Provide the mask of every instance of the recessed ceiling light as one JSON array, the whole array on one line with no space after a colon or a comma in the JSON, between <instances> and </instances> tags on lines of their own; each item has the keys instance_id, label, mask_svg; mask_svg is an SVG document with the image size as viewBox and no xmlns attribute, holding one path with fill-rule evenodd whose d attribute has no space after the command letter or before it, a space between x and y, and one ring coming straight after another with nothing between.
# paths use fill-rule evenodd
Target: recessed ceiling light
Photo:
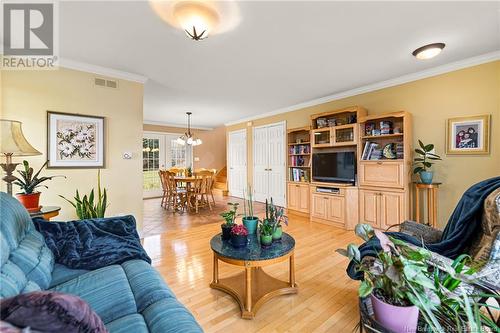
<instances>
[{"instance_id":1,"label":"recessed ceiling light","mask_svg":"<svg viewBox=\"0 0 500 333\"><path fill-rule=\"evenodd\" d=\"M421 47L413 51L412 54L414 56L418 59L423 60L431 59L441 53L442 50L444 49L445 45L444 43L433 43Z\"/></svg>"}]
</instances>

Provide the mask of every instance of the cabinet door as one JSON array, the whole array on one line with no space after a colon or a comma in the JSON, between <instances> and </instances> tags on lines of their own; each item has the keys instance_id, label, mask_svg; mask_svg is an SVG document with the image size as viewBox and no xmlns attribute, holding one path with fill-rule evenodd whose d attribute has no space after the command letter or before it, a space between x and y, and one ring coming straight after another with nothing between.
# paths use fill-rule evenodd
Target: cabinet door
<instances>
[{"instance_id":1,"label":"cabinet door","mask_svg":"<svg viewBox=\"0 0 500 333\"><path fill-rule=\"evenodd\" d=\"M291 210L298 210L299 208L300 194L300 188L298 184L288 183L288 187L287 208Z\"/></svg>"},{"instance_id":2,"label":"cabinet door","mask_svg":"<svg viewBox=\"0 0 500 333\"><path fill-rule=\"evenodd\" d=\"M405 207L405 196L404 192L380 192L380 226L382 229L386 229L391 226L397 224L404 222L405 213L404 215Z\"/></svg>"},{"instance_id":3,"label":"cabinet door","mask_svg":"<svg viewBox=\"0 0 500 333\"><path fill-rule=\"evenodd\" d=\"M345 223L344 218L345 214L344 203L344 197L340 197L332 196L328 198L327 217L327 219L332 221L341 223Z\"/></svg>"},{"instance_id":4,"label":"cabinet door","mask_svg":"<svg viewBox=\"0 0 500 333\"><path fill-rule=\"evenodd\" d=\"M312 199L311 208L311 214L312 216L317 218L326 219L327 215L327 211L328 197L321 195L316 194L312 194L311 199Z\"/></svg>"},{"instance_id":5,"label":"cabinet door","mask_svg":"<svg viewBox=\"0 0 500 333\"><path fill-rule=\"evenodd\" d=\"M298 200L297 207L298 205L298 210L304 213L309 213L310 210L309 199L310 190L308 185L300 185L298 188L299 195L298 196Z\"/></svg>"},{"instance_id":6,"label":"cabinet door","mask_svg":"<svg viewBox=\"0 0 500 333\"><path fill-rule=\"evenodd\" d=\"M369 224L375 227L379 226L379 192L376 191L364 190L363 189L359 191L359 214L360 222Z\"/></svg>"},{"instance_id":7,"label":"cabinet door","mask_svg":"<svg viewBox=\"0 0 500 333\"><path fill-rule=\"evenodd\" d=\"M373 186L403 188L404 186L404 167L403 162L393 161L360 161L358 168L358 173L359 181L361 186Z\"/></svg>"}]
</instances>

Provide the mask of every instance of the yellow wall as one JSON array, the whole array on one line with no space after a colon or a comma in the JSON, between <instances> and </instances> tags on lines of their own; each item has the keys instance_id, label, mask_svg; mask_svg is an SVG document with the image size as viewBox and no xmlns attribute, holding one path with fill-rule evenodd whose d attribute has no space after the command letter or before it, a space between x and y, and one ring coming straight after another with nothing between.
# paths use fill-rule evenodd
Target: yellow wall
<instances>
[{"instance_id":1,"label":"yellow wall","mask_svg":"<svg viewBox=\"0 0 500 333\"><path fill-rule=\"evenodd\" d=\"M203 168L219 170L226 166L226 157L225 126L220 127L209 130L202 130L196 129L192 130L193 135L202 140L203 144L199 146L195 146L193 150L193 157L199 159L199 161L194 161L193 169ZM181 134L185 132L185 128L182 128L167 126L144 124L143 129L146 131L168 133L176 133Z\"/></svg>"},{"instance_id":2,"label":"yellow wall","mask_svg":"<svg viewBox=\"0 0 500 333\"><path fill-rule=\"evenodd\" d=\"M464 191L475 182L500 174L500 61L496 61L408 83L326 103L270 117L254 120L252 126L257 126L286 120L288 128L310 125L310 114L333 110L353 105L365 106L369 114L380 114L386 112L405 110L413 114L413 130L414 146L419 138L426 143L434 143L438 154L444 159L435 166L435 180L443 183L439 193L439 225L444 226L454 207ZM456 156L445 154L445 143L446 119L459 116L475 115L477 114L491 114L491 137L490 154L485 156L472 155ZM248 181L252 182L252 137L251 128L244 123L226 127L227 132L247 127L248 161Z\"/></svg>"},{"instance_id":3,"label":"yellow wall","mask_svg":"<svg viewBox=\"0 0 500 333\"><path fill-rule=\"evenodd\" d=\"M51 71L6 71L2 73L1 91L2 118L18 120L23 123L23 131L29 142L44 155L24 158L35 168L40 167L47 158L46 110L101 116L105 116L105 151L106 167L101 172L102 183L108 190L108 200L110 204L106 216L120 214L134 214L140 227L142 223L142 152L143 84L123 80L119 80L119 89L113 89L93 86L94 74L65 69ZM42 172L46 175L64 174L68 179L56 178L46 183L49 189L42 189L41 204L63 206L59 218L63 220L76 218L73 207L57 196L61 194L71 199L77 189L81 192L89 192L91 188L96 186L97 176L97 169L50 169ZM133 152L133 158L129 160L121 159L124 151ZM23 158L15 158L16 162L21 162ZM14 191L19 189L15 186Z\"/></svg>"}]
</instances>

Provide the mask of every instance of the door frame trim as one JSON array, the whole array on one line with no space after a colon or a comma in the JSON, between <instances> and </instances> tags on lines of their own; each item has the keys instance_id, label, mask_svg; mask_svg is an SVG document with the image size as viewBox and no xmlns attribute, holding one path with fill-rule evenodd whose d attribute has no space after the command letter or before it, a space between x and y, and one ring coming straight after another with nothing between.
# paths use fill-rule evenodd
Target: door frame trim
<instances>
[{"instance_id":1,"label":"door frame trim","mask_svg":"<svg viewBox=\"0 0 500 333\"><path fill-rule=\"evenodd\" d=\"M252 164L253 166L255 150L254 143L254 136L255 132L254 129L270 127L278 125L282 125L283 129L283 140L285 149L283 151L283 159L284 163L283 168L284 181L282 185L283 187L284 199L284 203L283 207L286 208L287 206L287 153L288 149L287 142L287 121L285 120L280 121L252 127ZM252 165L252 186L255 188L254 184L255 180L255 169Z\"/></svg>"},{"instance_id":2,"label":"door frame trim","mask_svg":"<svg viewBox=\"0 0 500 333\"><path fill-rule=\"evenodd\" d=\"M229 175L231 171L230 166L230 140L231 134L234 134L243 133L245 137L245 179L248 184L248 138L247 127L242 129L227 132L227 143L226 156L228 172L228 176L227 178L229 195L235 197L243 199L243 195L240 197L233 194L230 190L230 179L231 179L230 175Z\"/></svg>"}]
</instances>

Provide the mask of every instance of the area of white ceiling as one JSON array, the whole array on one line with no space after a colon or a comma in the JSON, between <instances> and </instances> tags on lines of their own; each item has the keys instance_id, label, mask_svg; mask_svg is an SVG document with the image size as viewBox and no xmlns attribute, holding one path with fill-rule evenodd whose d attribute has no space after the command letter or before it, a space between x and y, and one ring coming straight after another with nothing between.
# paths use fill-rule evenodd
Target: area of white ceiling
<instances>
[{"instance_id":1,"label":"area of white ceiling","mask_svg":"<svg viewBox=\"0 0 500 333\"><path fill-rule=\"evenodd\" d=\"M318 98L494 51L500 50L500 2L351 2L321 1L239 1L241 23L234 30L197 42L187 39L182 32L171 27L157 17L146 1L69 1L60 3L60 49L61 57L145 76L144 121L185 124L185 111L192 111L194 126L214 127L238 119L250 117ZM447 46L440 56L428 61L419 61L410 55L415 48L431 42L445 42Z\"/></svg>"}]
</instances>

